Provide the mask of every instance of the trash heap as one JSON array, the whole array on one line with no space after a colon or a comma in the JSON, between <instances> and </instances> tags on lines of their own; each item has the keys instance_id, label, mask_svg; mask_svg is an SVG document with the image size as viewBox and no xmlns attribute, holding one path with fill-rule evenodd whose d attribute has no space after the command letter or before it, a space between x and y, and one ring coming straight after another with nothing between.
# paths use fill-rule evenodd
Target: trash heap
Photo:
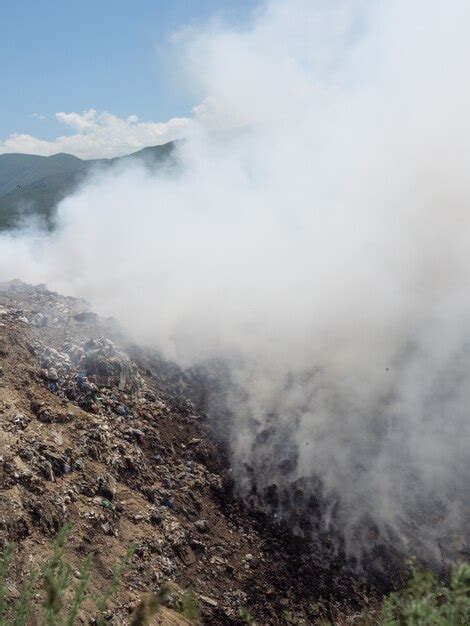
<instances>
[{"instance_id":1,"label":"trash heap","mask_svg":"<svg viewBox=\"0 0 470 626\"><path fill-rule=\"evenodd\" d=\"M131 346L112 320L103 320L90 311L87 303L51 293L43 286L34 287L16 282L0 285L0 546L7 540L20 544L20 562L8 587L14 595L32 564L41 564L49 550L51 540L68 520L74 524L69 550L72 563L91 552L97 565L90 592L99 595L109 582L111 568L133 541L138 548L110 616L113 624L129 624L129 614L146 592L156 591L163 583L170 584L169 609L178 607L178 598L189 588L195 591L202 624L245 624L248 614L262 624L313 623L321 618L338 616L361 606L363 595L355 581L325 554L311 553L308 538L293 537L287 529L274 525L259 512L248 511L235 495L224 449L213 438L209 423L187 397L172 395L162 381L171 377L173 388L185 388L185 374L172 364L165 364L160 356ZM154 623L189 624L175 613ZM81 623L90 623L86 603Z\"/></svg>"}]
</instances>

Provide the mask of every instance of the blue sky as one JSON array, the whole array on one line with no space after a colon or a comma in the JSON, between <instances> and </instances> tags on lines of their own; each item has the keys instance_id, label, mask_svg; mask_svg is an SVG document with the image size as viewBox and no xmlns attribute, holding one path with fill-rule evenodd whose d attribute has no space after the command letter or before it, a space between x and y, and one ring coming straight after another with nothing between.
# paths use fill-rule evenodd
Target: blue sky
<instances>
[{"instance_id":1,"label":"blue sky","mask_svg":"<svg viewBox=\"0 0 470 626\"><path fill-rule=\"evenodd\" d=\"M188 115L193 104L183 86L173 79L168 43L171 34L183 26L200 22L220 13L231 22L244 22L259 2L254 0L0 0L0 43L1 82L0 117L0 141L12 133L26 133L49 139L67 131L57 123L53 115L59 111L107 110L121 117L136 114L143 120L164 121L170 117ZM47 119L40 119L34 113Z\"/></svg>"}]
</instances>

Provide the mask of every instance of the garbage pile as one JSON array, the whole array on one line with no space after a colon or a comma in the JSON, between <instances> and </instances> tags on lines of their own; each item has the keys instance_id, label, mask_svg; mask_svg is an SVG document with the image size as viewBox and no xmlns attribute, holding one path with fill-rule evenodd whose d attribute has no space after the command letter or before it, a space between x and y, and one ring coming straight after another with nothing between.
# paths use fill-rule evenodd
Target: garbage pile
<instances>
[{"instance_id":1,"label":"garbage pile","mask_svg":"<svg viewBox=\"0 0 470 626\"><path fill-rule=\"evenodd\" d=\"M300 623L314 623L362 606L360 587L332 559L330 549L319 555L309 551L309 541L291 535L289 530L273 524L260 513L250 511L236 498L224 450L214 439L205 418L187 397L172 395L161 381L171 378L173 388L183 389L188 383L184 373L155 355L129 345L112 320L102 320L90 311L87 303L51 293L43 286L34 287L17 282L0 285L0 546L7 541L19 542L23 561L9 585L13 593L32 565L41 563L53 537L68 520L74 524L69 558L78 560L91 551L99 567L91 588L97 595L105 589L113 565L133 541L137 544L135 557L113 609L111 624L127 624L132 610L146 592L157 590L162 583L171 583L174 597L193 588L200 608L200 624L245 624L248 613L261 624L285 624L288 616ZM84 613L81 623L89 623Z\"/></svg>"}]
</instances>

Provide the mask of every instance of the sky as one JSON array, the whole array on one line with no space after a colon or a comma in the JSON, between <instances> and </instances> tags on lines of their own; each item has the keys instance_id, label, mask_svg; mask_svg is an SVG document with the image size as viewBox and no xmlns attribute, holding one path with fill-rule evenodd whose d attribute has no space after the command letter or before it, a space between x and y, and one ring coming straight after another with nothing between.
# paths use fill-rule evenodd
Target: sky
<instances>
[{"instance_id":1,"label":"sky","mask_svg":"<svg viewBox=\"0 0 470 626\"><path fill-rule=\"evenodd\" d=\"M182 29L219 17L233 24L244 23L259 3L255 0L82 0L40 0L1 0L0 5L0 22L3 31L0 39L1 79L0 120L0 152L28 151L46 154L63 149L73 151L75 144L66 141L53 146L23 139L7 141L11 135L32 136L41 140L52 140L59 136L83 132L83 127L93 118L97 127L116 125L132 116L138 116L140 122L165 122L172 118L186 118L197 103L193 95L186 93L184 83L178 80L173 58L172 35ZM167 137L165 128L138 128L137 139L135 126L130 133L139 147L142 135L149 131L156 144ZM80 142L75 151L79 156L109 156L105 154L91 154ZM110 155L126 151L125 146L113 148L111 140L105 132L103 139L110 144ZM57 117L57 113L74 113L83 117ZM170 140L179 129L172 127L168 136ZM117 118L99 117L106 112ZM136 117L131 117L131 124L136 124Z\"/></svg>"}]
</instances>

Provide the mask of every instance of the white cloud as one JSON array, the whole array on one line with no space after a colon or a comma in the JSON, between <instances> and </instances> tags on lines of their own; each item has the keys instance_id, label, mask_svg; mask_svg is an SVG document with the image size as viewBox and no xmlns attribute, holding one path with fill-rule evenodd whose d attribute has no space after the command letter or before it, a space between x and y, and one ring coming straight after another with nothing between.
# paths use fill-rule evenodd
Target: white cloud
<instances>
[{"instance_id":1,"label":"white cloud","mask_svg":"<svg viewBox=\"0 0 470 626\"><path fill-rule=\"evenodd\" d=\"M28 134L12 134L7 139L0 143L0 153L10 153L14 152L35 154L47 156L61 152L69 153L85 159L113 157L127 154L145 147L165 143L184 136L191 123L190 118L173 118L164 123L150 122L141 122L136 115L131 115L124 119L107 112L99 113L93 109L81 113L71 112L56 112L56 118L58 122L72 129L76 133L69 135L62 135L51 141L43 140Z\"/></svg>"}]
</instances>

